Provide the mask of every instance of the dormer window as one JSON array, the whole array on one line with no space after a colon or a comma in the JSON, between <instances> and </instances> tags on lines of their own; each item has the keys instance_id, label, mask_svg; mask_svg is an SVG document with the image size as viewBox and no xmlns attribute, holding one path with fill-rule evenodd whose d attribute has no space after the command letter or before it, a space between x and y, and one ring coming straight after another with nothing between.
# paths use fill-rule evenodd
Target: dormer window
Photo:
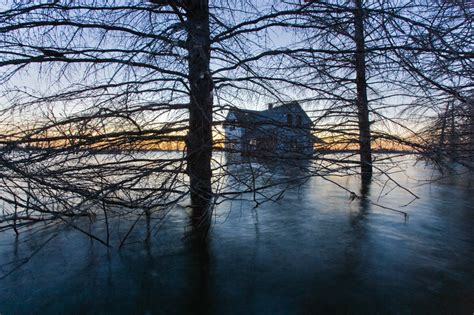
<instances>
[{"instance_id":1,"label":"dormer window","mask_svg":"<svg viewBox=\"0 0 474 315\"><path fill-rule=\"evenodd\" d=\"M287 122L288 126L292 126L292 114L287 114Z\"/></svg>"},{"instance_id":2,"label":"dormer window","mask_svg":"<svg viewBox=\"0 0 474 315\"><path fill-rule=\"evenodd\" d=\"M302 125L302 116L300 115L299 114L296 118L296 125L297 127L301 127Z\"/></svg>"}]
</instances>

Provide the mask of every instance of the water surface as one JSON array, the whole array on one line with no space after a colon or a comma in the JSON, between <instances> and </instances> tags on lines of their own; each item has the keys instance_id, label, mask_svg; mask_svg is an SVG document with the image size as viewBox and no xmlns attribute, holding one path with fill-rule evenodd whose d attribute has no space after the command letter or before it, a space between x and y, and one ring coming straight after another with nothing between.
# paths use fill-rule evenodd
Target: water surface
<instances>
[{"instance_id":1,"label":"water surface","mask_svg":"<svg viewBox=\"0 0 474 315\"><path fill-rule=\"evenodd\" d=\"M187 209L177 206L152 234L149 242L144 242L145 220L122 249L108 249L73 229L63 225L48 227L37 226L25 232L18 238L8 232L0 233L0 276L7 273L16 264L20 268L0 281L0 314L170 314L203 312L217 314L310 314L327 312L349 314L434 314L441 313L472 314L474 309L474 188L468 176L450 176L444 180L426 181L437 177L437 172L428 166L408 161L400 168L404 170L390 176L420 198L403 207L412 200L411 195L383 177L377 177L365 190L366 198L352 200L351 193L320 177L312 178L301 186L288 190L283 200L263 204L255 209L251 194L243 201L226 201L215 209L213 226L207 243L203 244L184 237L188 228ZM342 177L334 176L329 179L361 195L360 179L356 176ZM375 203L409 213L408 219L398 212L379 207ZM34 254L28 262L21 265L21 260ZM121 227L115 226L113 233L117 234ZM278 176L293 176L283 172Z\"/></svg>"}]
</instances>

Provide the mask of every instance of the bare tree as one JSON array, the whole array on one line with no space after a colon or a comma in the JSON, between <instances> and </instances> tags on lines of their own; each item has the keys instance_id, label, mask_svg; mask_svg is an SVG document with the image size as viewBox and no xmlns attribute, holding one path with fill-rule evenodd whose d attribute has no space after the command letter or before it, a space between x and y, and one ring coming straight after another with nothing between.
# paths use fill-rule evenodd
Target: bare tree
<instances>
[{"instance_id":1,"label":"bare tree","mask_svg":"<svg viewBox=\"0 0 474 315\"><path fill-rule=\"evenodd\" d=\"M327 121L327 130L335 129L333 139L340 138L340 145L354 137L361 155L361 165L368 165L371 147L378 141L383 141L386 147L389 143L402 149L421 152L429 146L429 140L422 136L422 130L430 116L429 111L445 108L446 100L454 96L463 103L470 90L472 70L469 61L472 57L468 47L472 40L468 31L472 22L472 8L457 3L416 1L405 2L385 1L306 1L306 5L300 15L292 20L280 20L289 28L294 29L300 41L293 48L289 64L295 68L306 69L305 85L312 87L317 94L312 100L325 101L328 109L319 115L317 122Z\"/></svg>"},{"instance_id":2,"label":"bare tree","mask_svg":"<svg viewBox=\"0 0 474 315\"><path fill-rule=\"evenodd\" d=\"M118 217L131 221L121 240L122 245L143 216L162 219L172 207L177 207L190 196L194 220L197 224L209 222L213 204L251 192L256 203L281 198L283 190L300 183L311 176L325 176L329 174L353 174L355 166L362 165L362 174L372 174L371 144L378 139L421 150L427 140L403 121L415 103L427 109L427 98L417 97L418 90L439 103L442 95L463 95L465 88L435 79L436 72L426 74L426 62L451 60L465 70L471 55L465 52L465 29L461 26L446 31L453 39L443 44L444 35L436 37L441 46L429 47L419 38L442 30L442 18L434 25L414 16L420 12L415 6L388 1L354 2L275 2L179 0L112 3L106 1L92 0L72 2L20 3L12 1L0 14L2 129L0 162L2 175L1 198L6 205L0 221L3 229L18 228L40 221L62 221L108 245L109 239L90 233L73 219L76 215L97 216L107 225ZM252 109L250 105L274 102L286 104L296 99L312 114L311 131L333 149L351 149L355 139L360 157L359 164L349 158L336 160L317 151L304 158L308 163L273 155L272 159L294 164L296 178L278 180L269 175L271 166L255 166L250 158L244 158L244 168L235 172L232 160L220 160L213 153L227 141L221 129L229 110ZM453 24L470 16L449 16ZM284 128L279 121L273 121L273 127ZM279 186L278 193L266 189ZM402 132L391 132L399 127Z\"/></svg>"},{"instance_id":3,"label":"bare tree","mask_svg":"<svg viewBox=\"0 0 474 315\"><path fill-rule=\"evenodd\" d=\"M260 51L265 50L266 26L275 14L292 15L292 11L277 13L269 6L265 16L244 1L240 2L242 11L230 12L234 7L223 1L210 7L208 1L164 1L110 4L106 1L84 1L71 3L10 4L1 14L2 49L3 115L2 159L4 202L8 205L2 218L3 228L22 226L39 221L59 220L87 233L71 219L78 215L94 215L103 210L105 225L116 217L135 217L122 241L122 245L141 216L160 215L189 196L197 224L208 222L211 211L211 197L233 196L250 190L266 199L273 199L260 193L269 183L256 187L256 170L252 170L251 185L241 182L244 186L229 191L222 188L223 177L227 175L226 165L212 159L212 146L221 121L213 122L213 117L234 104L242 89L249 96L267 93L279 97L277 87L271 87L270 81L278 81L277 77L267 78L259 72L267 70L258 63L266 56L248 57L248 40ZM157 150L182 149L182 155ZM219 99L219 105L212 106L215 93ZM105 241L89 233L91 237L108 244L108 234ZM228 17L227 22L221 19L219 11ZM154 150L153 157L145 153Z\"/></svg>"}]
</instances>

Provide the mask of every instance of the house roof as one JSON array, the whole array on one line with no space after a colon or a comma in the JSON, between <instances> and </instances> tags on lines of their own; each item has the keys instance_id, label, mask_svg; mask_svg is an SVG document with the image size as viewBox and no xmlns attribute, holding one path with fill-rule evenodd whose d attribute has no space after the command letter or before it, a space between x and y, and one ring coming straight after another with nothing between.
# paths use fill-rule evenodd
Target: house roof
<instances>
[{"instance_id":1,"label":"house roof","mask_svg":"<svg viewBox=\"0 0 474 315\"><path fill-rule=\"evenodd\" d=\"M286 125L287 119L287 114L301 115L303 125L312 125L312 121L306 113L301 107L298 102L291 102L275 106L272 108L261 111L238 109L230 110L226 118L226 122L233 122L243 126L257 124L272 124L277 125L281 124Z\"/></svg>"}]
</instances>

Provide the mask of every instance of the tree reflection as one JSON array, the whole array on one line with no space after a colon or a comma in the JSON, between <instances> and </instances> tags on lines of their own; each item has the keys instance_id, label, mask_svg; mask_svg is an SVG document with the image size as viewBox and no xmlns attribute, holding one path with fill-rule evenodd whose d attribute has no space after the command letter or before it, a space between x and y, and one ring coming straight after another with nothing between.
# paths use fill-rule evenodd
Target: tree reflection
<instances>
[{"instance_id":1,"label":"tree reflection","mask_svg":"<svg viewBox=\"0 0 474 315\"><path fill-rule=\"evenodd\" d=\"M209 233L211 225L212 211L212 206L209 202L204 208L194 207L190 219L190 228L191 228L186 237L186 246L189 252L193 267L189 276L193 294L190 298L190 309L195 313L207 313L210 304L210 283L209 279L210 275L210 264L209 241L210 243Z\"/></svg>"}]
</instances>

